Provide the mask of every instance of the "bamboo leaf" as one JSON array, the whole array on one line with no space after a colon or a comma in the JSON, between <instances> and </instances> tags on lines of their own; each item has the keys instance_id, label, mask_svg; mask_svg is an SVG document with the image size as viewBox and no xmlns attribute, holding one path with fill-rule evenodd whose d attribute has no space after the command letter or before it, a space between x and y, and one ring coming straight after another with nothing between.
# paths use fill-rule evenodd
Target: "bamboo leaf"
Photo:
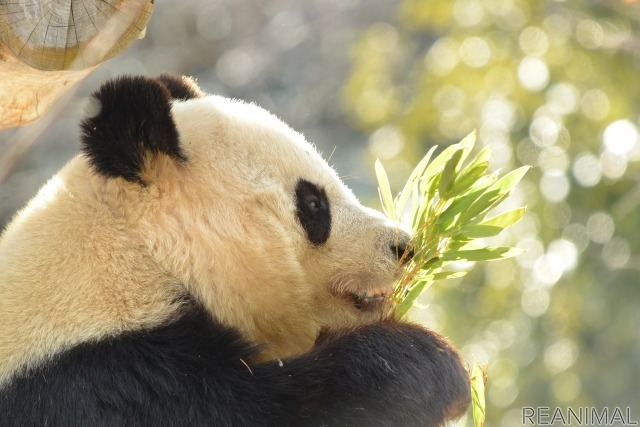
<instances>
[{"instance_id":1,"label":"bamboo leaf","mask_svg":"<svg viewBox=\"0 0 640 427\"><path fill-rule=\"evenodd\" d=\"M413 305L415 301L420 295L426 286L430 284L430 282L424 281L416 281L402 301L396 306L395 313L398 319L402 319Z\"/></svg>"},{"instance_id":2,"label":"bamboo leaf","mask_svg":"<svg viewBox=\"0 0 640 427\"><path fill-rule=\"evenodd\" d=\"M465 161L473 149L476 137L474 131L462 141L446 148L433 159L434 147L430 150L412 172L402 191L392 201L387 175L378 161L376 167L382 204L388 215L393 219L401 218L407 204L411 198L410 220L413 232L412 245L416 251L411 266L395 286L393 299L397 301L396 316L403 317L427 286L437 280L464 276L468 271L444 270L444 266L457 261L477 262L507 258L522 253L522 249L505 247L487 247L477 239L496 235L522 218L525 208L520 208L486 219L487 213L505 199L527 171L528 167L520 168L498 179L498 172L488 174L490 147L483 148L466 166Z\"/></svg>"},{"instance_id":3,"label":"bamboo leaf","mask_svg":"<svg viewBox=\"0 0 640 427\"><path fill-rule=\"evenodd\" d=\"M486 173L489 165L488 159L490 154L490 147L488 146L481 150L475 158L460 172L458 177L451 190L451 195L456 196L463 193L468 189L479 179Z\"/></svg>"},{"instance_id":4,"label":"bamboo leaf","mask_svg":"<svg viewBox=\"0 0 640 427\"><path fill-rule=\"evenodd\" d=\"M379 197L380 195L381 203L386 215L393 220L397 220L393 203L393 198L391 192L389 181L385 169L378 158L375 163L375 170L378 183Z\"/></svg>"},{"instance_id":5,"label":"bamboo leaf","mask_svg":"<svg viewBox=\"0 0 640 427\"><path fill-rule=\"evenodd\" d=\"M463 154L463 149L458 149L460 150L455 151L448 161L446 163L441 174L440 179L438 186L438 192L441 198L447 199L449 190L455 180L456 176L456 170L462 158Z\"/></svg>"},{"instance_id":6,"label":"bamboo leaf","mask_svg":"<svg viewBox=\"0 0 640 427\"><path fill-rule=\"evenodd\" d=\"M428 179L438 176L440 171L455 152L460 149L459 144L454 144L444 149L438 156L435 157L427 167L424 172L423 176Z\"/></svg>"},{"instance_id":7,"label":"bamboo leaf","mask_svg":"<svg viewBox=\"0 0 640 427\"><path fill-rule=\"evenodd\" d=\"M502 227L490 225L479 224L477 225L473 225L462 228L460 232L465 236L469 238L482 238L495 236L505 229Z\"/></svg>"},{"instance_id":8,"label":"bamboo leaf","mask_svg":"<svg viewBox=\"0 0 640 427\"><path fill-rule=\"evenodd\" d=\"M502 194L492 186L485 190L481 196L466 209L461 212L461 223L466 223L487 212L494 206L498 204L508 196L507 194ZM478 221L479 223L483 218Z\"/></svg>"},{"instance_id":9,"label":"bamboo leaf","mask_svg":"<svg viewBox=\"0 0 640 427\"><path fill-rule=\"evenodd\" d=\"M467 169L472 169L476 167L477 165L488 162L491 152L491 148L492 147L488 146L480 150L476 156L472 161L470 161L466 168Z\"/></svg>"},{"instance_id":10,"label":"bamboo leaf","mask_svg":"<svg viewBox=\"0 0 640 427\"><path fill-rule=\"evenodd\" d=\"M485 194L464 213L463 217L463 221L469 220L481 214L486 212L501 202L507 197L514 186L519 182L529 169L529 166L523 166L505 175L488 188Z\"/></svg>"},{"instance_id":11,"label":"bamboo leaf","mask_svg":"<svg viewBox=\"0 0 640 427\"><path fill-rule=\"evenodd\" d=\"M418 232L423 231L425 220L430 214L429 207L432 201L427 197L422 196L420 203L417 208L412 218L412 228L414 233Z\"/></svg>"},{"instance_id":12,"label":"bamboo leaf","mask_svg":"<svg viewBox=\"0 0 640 427\"><path fill-rule=\"evenodd\" d=\"M483 196L490 184L487 183L486 187L482 187L462 196L456 198L451 204L438 218L437 223L440 225L439 230L444 231L450 229L457 223L460 215L465 212Z\"/></svg>"},{"instance_id":13,"label":"bamboo leaf","mask_svg":"<svg viewBox=\"0 0 640 427\"><path fill-rule=\"evenodd\" d=\"M468 274L468 271L442 271L432 274L427 274L423 276L421 274L415 277L419 280L429 281L442 280L462 277Z\"/></svg>"},{"instance_id":14,"label":"bamboo leaf","mask_svg":"<svg viewBox=\"0 0 640 427\"><path fill-rule=\"evenodd\" d=\"M523 166L506 174L493 185L502 192L505 193L509 193L512 189L524 176L530 168L530 166Z\"/></svg>"},{"instance_id":15,"label":"bamboo leaf","mask_svg":"<svg viewBox=\"0 0 640 427\"><path fill-rule=\"evenodd\" d=\"M484 427L486 415L485 396L485 384L487 365L481 366L475 361L471 373L471 380L472 410L474 423L474 427Z\"/></svg>"},{"instance_id":16,"label":"bamboo leaf","mask_svg":"<svg viewBox=\"0 0 640 427\"><path fill-rule=\"evenodd\" d=\"M416 193L415 189L416 189L419 179L427 166L437 146L433 146L414 169L395 201L395 207L396 217L400 218L401 217L408 200L411 195Z\"/></svg>"},{"instance_id":17,"label":"bamboo leaf","mask_svg":"<svg viewBox=\"0 0 640 427\"><path fill-rule=\"evenodd\" d=\"M507 258L519 255L525 251L521 248L503 247L485 247L485 248L466 250L462 250L445 252L442 256L443 261L456 261L460 260L469 261L488 261Z\"/></svg>"},{"instance_id":18,"label":"bamboo leaf","mask_svg":"<svg viewBox=\"0 0 640 427\"><path fill-rule=\"evenodd\" d=\"M477 165L473 168L468 170L465 170L464 175L459 176L452 186L449 192L449 197L454 197L464 193L479 179L485 174L488 167L488 162L484 162Z\"/></svg>"},{"instance_id":19,"label":"bamboo leaf","mask_svg":"<svg viewBox=\"0 0 640 427\"><path fill-rule=\"evenodd\" d=\"M463 149L463 154L461 158L460 165L464 162L472 150L475 144L477 137L477 132L475 129L462 139L457 145Z\"/></svg>"},{"instance_id":20,"label":"bamboo leaf","mask_svg":"<svg viewBox=\"0 0 640 427\"><path fill-rule=\"evenodd\" d=\"M526 207L521 207L503 213L484 221L478 225L498 227L504 229L518 222L524 215L526 211Z\"/></svg>"},{"instance_id":21,"label":"bamboo leaf","mask_svg":"<svg viewBox=\"0 0 640 427\"><path fill-rule=\"evenodd\" d=\"M508 211L493 217L478 224L466 226L461 228L461 233L467 237L472 238L481 238L494 236L498 234L503 230L516 223L523 217L526 211L526 207L522 207L509 211Z\"/></svg>"}]
</instances>

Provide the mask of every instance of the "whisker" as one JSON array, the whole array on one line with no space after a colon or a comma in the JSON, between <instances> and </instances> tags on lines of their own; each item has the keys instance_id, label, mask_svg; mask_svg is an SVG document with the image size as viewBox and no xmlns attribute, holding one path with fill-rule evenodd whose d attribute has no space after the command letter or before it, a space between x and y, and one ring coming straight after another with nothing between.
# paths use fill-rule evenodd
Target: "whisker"
<instances>
[{"instance_id":1,"label":"whisker","mask_svg":"<svg viewBox=\"0 0 640 427\"><path fill-rule=\"evenodd\" d=\"M330 154L327 159L327 163L328 163L332 160L331 159L337 148L337 145L334 145L332 152Z\"/></svg>"}]
</instances>

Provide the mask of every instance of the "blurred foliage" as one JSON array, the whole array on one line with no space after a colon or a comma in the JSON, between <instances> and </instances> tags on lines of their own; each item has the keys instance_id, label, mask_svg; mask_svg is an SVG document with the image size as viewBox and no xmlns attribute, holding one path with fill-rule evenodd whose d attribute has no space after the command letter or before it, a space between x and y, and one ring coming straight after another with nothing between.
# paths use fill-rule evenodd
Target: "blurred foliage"
<instances>
[{"instance_id":1,"label":"blurred foliage","mask_svg":"<svg viewBox=\"0 0 640 427\"><path fill-rule=\"evenodd\" d=\"M343 92L347 112L360 129L370 133L369 146L371 157L383 159L393 189L405 181L413 165L434 145L447 146L477 128L480 147L492 147L489 170L510 170L525 164L533 167L505 204L505 209L529 205L524 219L489 242L496 246L517 246L529 250L516 258L477 266L468 276L432 286L421 302L429 308L413 311L413 316L452 337L469 362L488 362L487 426L519 426L522 406L630 407L636 420L640 420L640 397L636 389L640 381L640 214L640 26L640 3L634 0L552 1L524 0L403 0L394 21L377 23L368 28L353 48L352 70Z\"/></svg>"}]
</instances>

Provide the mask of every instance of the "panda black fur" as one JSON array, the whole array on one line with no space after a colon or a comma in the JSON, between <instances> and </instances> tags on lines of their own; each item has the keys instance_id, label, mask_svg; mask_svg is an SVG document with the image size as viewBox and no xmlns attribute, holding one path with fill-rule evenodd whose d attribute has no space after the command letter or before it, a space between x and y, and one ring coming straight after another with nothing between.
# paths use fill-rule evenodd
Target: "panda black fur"
<instances>
[{"instance_id":1,"label":"panda black fur","mask_svg":"<svg viewBox=\"0 0 640 427\"><path fill-rule=\"evenodd\" d=\"M93 115L82 122L82 153L61 170L14 219L0 238L0 411L5 426L100 426L143 425L288 426L353 425L437 426L464 413L469 403L468 376L456 351L444 338L420 326L388 320L388 295L409 236L377 213L362 207L304 138L258 107L205 94L189 79L163 75L157 78L125 77L106 83L93 96Z\"/></svg>"}]
</instances>

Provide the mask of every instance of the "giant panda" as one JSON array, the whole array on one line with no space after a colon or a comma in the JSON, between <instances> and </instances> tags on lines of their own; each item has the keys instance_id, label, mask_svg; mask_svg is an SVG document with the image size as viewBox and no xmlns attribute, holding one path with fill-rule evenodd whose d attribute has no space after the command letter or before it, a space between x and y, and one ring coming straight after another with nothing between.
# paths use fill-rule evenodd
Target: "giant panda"
<instances>
[{"instance_id":1,"label":"giant panda","mask_svg":"<svg viewBox=\"0 0 640 427\"><path fill-rule=\"evenodd\" d=\"M258 106L203 93L191 79L164 74L158 77L125 76L105 83L91 98L81 128L81 153L62 168L6 227L0 241L0 412L4 426L439 426L464 414L470 400L468 374L456 350L446 339L423 327L390 319L389 293L408 253L409 234L377 212L363 207L304 137Z\"/></svg>"}]
</instances>

